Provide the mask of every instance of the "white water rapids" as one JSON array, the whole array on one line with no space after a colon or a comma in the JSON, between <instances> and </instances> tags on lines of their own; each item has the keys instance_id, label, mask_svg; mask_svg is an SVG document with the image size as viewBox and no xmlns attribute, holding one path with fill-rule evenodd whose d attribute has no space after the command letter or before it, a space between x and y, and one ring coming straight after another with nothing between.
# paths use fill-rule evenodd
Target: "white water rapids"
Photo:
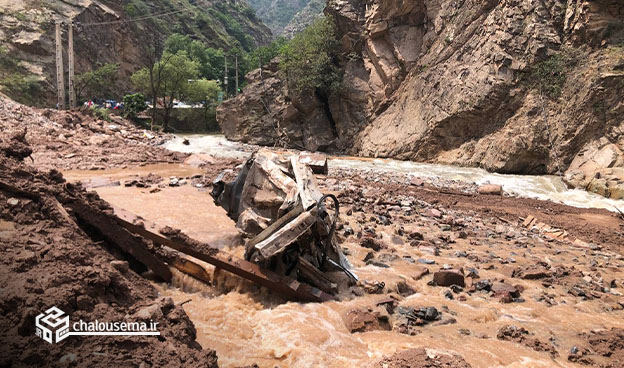
<instances>
[{"instance_id":1,"label":"white water rapids","mask_svg":"<svg viewBox=\"0 0 624 368\"><path fill-rule=\"evenodd\" d=\"M429 178L438 178L480 184L490 183L502 185L506 192L521 197L542 199L583 208L603 208L614 212L616 207L624 210L624 200L618 200L608 199L593 193L575 189L570 191L560 178L556 176L507 175L491 173L479 168L470 168L446 165L421 163L388 159L375 159L351 157L329 156L329 168L343 168L365 170L382 173L387 172L405 173L416 177ZM229 141L222 135L180 135L164 144L168 150L189 153L206 153L216 157L233 158L243 158L248 157L253 149L243 144ZM184 146L183 139L188 139L190 144Z\"/></svg>"}]
</instances>

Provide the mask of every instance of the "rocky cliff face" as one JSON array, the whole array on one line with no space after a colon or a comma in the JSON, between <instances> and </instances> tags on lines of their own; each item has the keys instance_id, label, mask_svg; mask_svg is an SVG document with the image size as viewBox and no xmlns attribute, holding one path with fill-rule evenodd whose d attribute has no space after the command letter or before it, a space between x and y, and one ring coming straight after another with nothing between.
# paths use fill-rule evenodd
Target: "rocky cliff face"
<instances>
[{"instance_id":1,"label":"rocky cliff face","mask_svg":"<svg viewBox=\"0 0 624 368\"><path fill-rule=\"evenodd\" d=\"M164 0L150 1L138 0L110 1L83 0L67 1L22 1L0 0L0 89L9 96L21 102L42 106L54 106L56 86L54 24L56 20L67 21L71 19L80 24L74 34L75 43L76 73L90 70L100 63L116 63L120 65L119 91L126 91L129 87L129 75L143 65L148 55L147 49L153 45L153 39L163 39L173 32L193 35L211 47L226 48L237 45L248 50L271 41L271 34L268 28L252 14L245 2L238 0L213 1L199 0L186 4ZM65 53L67 49L67 36L65 31L63 37ZM139 22L126 22L133 18L144 18ZM149 14L157 14L154 18L144 19Z\"/></svg>"},{"instance_id":2,"label":"rocky cliff face","mask_svg":"<svg viewBox=\"0 0 624 368\"><path fill-rule=\"evenodd\" d=\"M344 54L343 66L345 72L343 92L329 99L326 107L335 132L331 142L344 151L366 156L385 157L482 167L495 172L529 174L562 173L574 162L577 170L586 155L613 144L621 158L624 122L624 3L616 0L508 0L471 1L467 0L329 0L325 12L335 18ZM583 179L567 180L575 186L586 186L595 173L588 169ZM611 160L608 165L617 167L623 160ZM304 117L299 123L304 126L311 126Z\"/></svg>"},{"instance_id":3,"label":"rocky cliff face","mask_svg":"<svg viewBox=\"0 0 624 368\"><path fill-rule=\"evenodd\" d=\"M316 20L323 15L323 10L325 6L325 0L309 0L308 4L296 14L293 17L283 30L282 35L287 38L293 38L298 33L302 31Z\"/></svg>"}]
</instances>

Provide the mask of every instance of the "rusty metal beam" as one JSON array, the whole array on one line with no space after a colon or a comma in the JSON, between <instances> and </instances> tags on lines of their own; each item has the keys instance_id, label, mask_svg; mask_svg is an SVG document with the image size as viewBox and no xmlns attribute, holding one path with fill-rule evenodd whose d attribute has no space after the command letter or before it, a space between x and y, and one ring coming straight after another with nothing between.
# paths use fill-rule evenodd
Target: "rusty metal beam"
<instances>
[{"instance_id":1,"label":"rusty metal beam","mask_svg":"<svg viewBox=\"0 0 624 368\"><path fill-rule=\"evenodd\" d=\"M275 291L291 299L310 302L321 302L335 300L333 296L311 286L262 268L255 264L225 253L214 248L209 248L205 251L187 242L165 236L164 228L143 219L121 208L114 208L119 224L129 231L140 235L157 243L171 248L190 256L208 263Z\"/></svg>"}]
</instances>

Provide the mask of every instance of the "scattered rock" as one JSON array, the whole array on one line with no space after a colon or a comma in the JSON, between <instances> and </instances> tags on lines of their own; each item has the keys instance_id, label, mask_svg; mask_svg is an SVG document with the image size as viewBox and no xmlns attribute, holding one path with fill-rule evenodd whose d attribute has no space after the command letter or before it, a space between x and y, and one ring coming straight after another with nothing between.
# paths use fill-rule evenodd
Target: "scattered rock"
<instances>
[{"instance_id":1,"label":"scattered rock","mask_svg":"<svg viewBox=\"0 0 624 368\"><path fill-rule=\"evenodd\" d=\"M129 265L127 261L117 260L110 262L111 266L112 267L122 273L126 273L129 269Z\"/></svg>"},{"instance_id":2,"label":"scattered rock","mask_svg":"<svg viewBox=\"0 0 624 368\"><path fill-rule=\"evenodd\" d=\"M342 318L348 331L351 333L365 332L377 330L391 330L387 311L383 308L359 308L350 310L342 315Z\"/></svg>"},{"instance_id":3,"label":"scattered rock","mask_svg":"<svg viewBox=\"0 0 624 368\"><path fill-rule=\"evenodd\" d=\"M425 349L420 348L416 349L403 350L383 359L374 365L374 367L383 368L415 368L419 367L438 368L469 368L471 367L460 355L428 353Z\"/></svg>"},{"instance_id":4,"label":"scattered rock","mask_svg":"<svg viewBox=\"0 0 624 368\"><path fill-rule=\"evenodd\" d=\"M438 271L433 274L433 281L435 285L449 287L447 286L455 285L463 287L465 286L465 282L463 273L459 270L455 270L451 269L452 270L442 270Z\"/></svg>"},{"instance_id":5,"label":"scattered rock","mask_svg":"<svg viewBox=\"0 0 624 368\"><path fill-rule=\"evenodd\" d=\"M374 250L375 251L379 251L386 248L385 244L382 243L378 241L378 240L371 237L365 237L361 240L360 244L362 247Z\"/></svg>"},{"instance_id":6,"label":"scattered rock","mask_svg":"<svg viewBox=\"0 0 624 368\"><path fill-rule=\"evenodd\" d=\"M503 194L503 189L501 185L496 185L491 184L487 185L482 185L478 187L477 191L479 194L486 195L499 195L499 196Z\"/></svg>"}]
</instances>

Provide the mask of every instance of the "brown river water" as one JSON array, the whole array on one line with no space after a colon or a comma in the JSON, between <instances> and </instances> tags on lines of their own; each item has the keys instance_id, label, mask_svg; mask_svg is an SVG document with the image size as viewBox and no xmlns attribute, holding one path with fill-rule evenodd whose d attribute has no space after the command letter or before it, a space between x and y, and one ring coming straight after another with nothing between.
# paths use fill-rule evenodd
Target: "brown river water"
<instances>
[{"instance_id":1,"label":"brown river water","mask_svg":"<svg viewBox=\"0 0 624 368\"><path fill-rule=\"evenodd\" d=\"M577 334L586 331L624 326L624 311L607 311L605 301L601 299L582 301L568 294L564 286L556 285L547 291L557 296L558 303L552 307L536 300L544 289L533 287L535 281L514 279L514 283L526 286L522 296L526 302L503 304L484 294L475 294L463 301L446 299L441 293L445 288L427 286L430 275L416 281L411 275L417 265L400 259L387 268L366 265L362 260L368 251L360 246L356 239L349 237L341 245L350 250L349 259L360 279L384 281L388 290L392 290L402 280L417 292L401 300L401 306L434 306L443 312L444 319L454 318L457 322L446 325L429 325L421 328L421 333L411 336L392 331L349 333L341 315L355 307L373 305L385 296L368 294L351 300L318 304L285 303L267 292L222 271L214 274L212 287L174 270L173 285L156 284L162 295L172 297L176 303L186 302L183 307L197 328L197 340L204 348L216 349L221 367L235 367L255 363L262 367L365 367L383 357L407 348L424 347L431 354L457 353L474 367L581 367L566 360L570 347L584 343ZM154 194L145 188L122 186L100 186L95 189L103 199L155 222L180 229L197 240L209 242L239 256L243 253L234 223L221 208L215 206L208 192L191 186L167 187ZM444 264L472 267L473 263L466 258L454 257L455 250L476 253L494 252L501 258L514 257L519 265L544 261L577 267L590 273L590 266L578 261L584 256L584 250L572 247L557 252L545 242L533 244L527 249L520 249L501 239L457 239L451 250L441 252L432 271ZM68 180L101 183L152 173L162 176L190 176L201 173L200 169L184 165L149 165L140 168L107 170L94 172L69 171L64 173ZM498 328L507 324L522 326L545 342L552 339L560 356L553 358L546 352L539 352L519 344L498 340L495 335ZM418 259L433 257L424 250L403 243L390 241L393 229L380 226L376 231L387 237L393 253ZM596 256L603 279L622 278L622 268L608 266L612 255ZM440 231L421 218L405 225L406 230L421 231L429 236L436 236ZM504 268L486 269L481 265L479 271L481 279L506 278ZM357 218L346 217L357 232ZM213 266L205 265L211 275L214 271Z\"/></svg>"}]
</instances>

